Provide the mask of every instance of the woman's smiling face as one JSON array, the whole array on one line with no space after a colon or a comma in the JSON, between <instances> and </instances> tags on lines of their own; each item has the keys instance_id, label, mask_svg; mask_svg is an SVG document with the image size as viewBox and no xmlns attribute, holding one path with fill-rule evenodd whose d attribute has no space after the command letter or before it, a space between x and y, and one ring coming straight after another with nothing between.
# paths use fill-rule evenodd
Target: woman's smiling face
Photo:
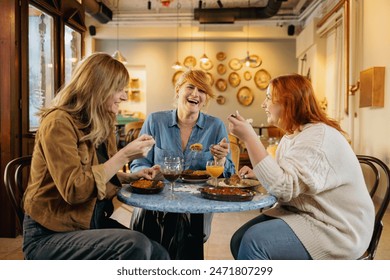
<instances>
[{"instance_id":1,"label":"woman's smiling face","mask_svg":"<svg viewBox=\"0 0 390 280\"><path fill-rule=\"evenodd\" d=\"M268 124L278 126L282 110L282 106L278 103L274 103L272 100L272 86L269 86L267 90L266 97L262 104L262 108L264 108L267 118L267 120Z\"/></svg>"},{"instance_id":2,"label":"woman's smiling face","mask_svg":"<svg viewBox=\"0 0 390 280\"><path fill-rule=\"evenodd\" d=\"M121 91L116 92L112 95L110 97L106 102L107 110L112 113L117 114L118 114L119 110L119 105L122 101L126 101L127 99L127 93L125 89L119 90Z\"/></svg>"},{"instance_id":3,"label":"woman's smiling face","mask_svg":"<svg viewBox=\"0 0 390 280\"><path fill-rule=\"evenodd\" d=\"M206 100L206 93L198 88L194 85L190 83L186 82L186 83L182 85L178 93L178 107L186 111L194 113L194 112L198 112L202 109L205 104Z\"/></svg>"}]
</instances>

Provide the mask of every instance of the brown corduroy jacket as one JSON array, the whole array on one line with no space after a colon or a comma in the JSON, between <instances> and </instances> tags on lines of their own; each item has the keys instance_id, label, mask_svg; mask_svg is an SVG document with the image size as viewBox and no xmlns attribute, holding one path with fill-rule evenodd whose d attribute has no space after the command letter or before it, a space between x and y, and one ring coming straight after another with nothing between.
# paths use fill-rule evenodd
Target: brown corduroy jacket
<instances>
[{"instance_id":1,"label":"brown corduroy jacket","mask_svg":"<svg viewBox=\"0 0 390 280\"><path fill-rule=\"evenodd\" d=\"M60 232L86 229L90 229L90 223L96 200L105 198L110 192L110 184L106 184L107 180L103 164L99 164L95 148L90 141L81 141L84 132L78 128L72 117L63 110L55 110L44 118L37 131L28 186L24 195L24 212L41 225L51 230ZM110 158L116 151L115 133L107 141L107 151Z\"/></svg>"}]
</instances>

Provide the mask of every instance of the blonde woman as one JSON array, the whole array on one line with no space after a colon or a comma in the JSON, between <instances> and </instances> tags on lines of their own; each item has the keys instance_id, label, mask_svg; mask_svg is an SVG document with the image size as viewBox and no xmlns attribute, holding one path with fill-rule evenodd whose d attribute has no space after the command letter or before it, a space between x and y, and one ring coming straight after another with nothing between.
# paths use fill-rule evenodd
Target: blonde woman
<instances>
[{"instance_id":1,"label":"blonde woman","mask_svg":"<svg viewBox=\"0 0 390 280\"><path fill-rule=\"evenodd\" d=\"M223 121L201 111L214 96L206 73L201 70L188 70L179 77L175 87L175 103L177 109L152 113L147 118L140 132L154 136L156 143L151 152L145 157L133 161L131 165L132 171L138 171L146 168L150 168L157 164L162 165L165 156L170 155L181 157L184 161L185 168L195 170L205 170L207 161L214 159L224 160L224 177L229 177L235 173L235 167L230 156L227 131ZM191 241L185 229L189 227L189 217L185 214L169 213L141 210L136 208L132 217L132 227L143 232L152 239L160 241L168 250L172 258L177 259L189 258L185 255L190 251ZM204 226L205 240L210 233L211 215L205 215ZM194 153L190 147L195 144L200 144L200 151Z\"/></svg>"},{"instance_id":2,"label":"blonde woman","mask_svg":"<svg viewBox=\"0 0 390 280\"><path fill-rule=\"evenodd\" d=\"M117 172L123 165L133 159L145 156L155 143L154 139L148 135L143 135L117 152L114 130L116 116L120 102L127 99L125 89L129 80L129 75L124 65L105 53L97 53L85 58L74 72L71 81L56 95L51 107L40 110L40 125L37 131L29 181L24 198L24 207L25 211L23 252L26 259L165 259L169 258L164 248L141 233L129 230L117 222L109 218L113 210L112 199L123 181L135 180L143 177L152 178L155 170L148 169L118 177Z\"/></svg>"}]
</instances>

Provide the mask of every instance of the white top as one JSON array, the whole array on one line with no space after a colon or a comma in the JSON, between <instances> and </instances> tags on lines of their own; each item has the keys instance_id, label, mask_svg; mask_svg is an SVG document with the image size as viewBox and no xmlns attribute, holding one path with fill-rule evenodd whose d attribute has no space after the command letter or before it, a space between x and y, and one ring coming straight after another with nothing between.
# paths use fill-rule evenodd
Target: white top
<instances>
[{"instance_id":1,"label":"white top","mask_svg":"<svg viewBox=\"0 0 390 280\"><path fill-rule=\"evenodd\" d=\"M269 155L255 166L254 171L259 180L268 191L279 199L279 206L266 212L267 215L281 218L289 225L309 252L313 259L358 259L368 247L373 231L375 216L374 206L368 192L359 162L351 147L343 135L334 128L321 123L321 124L307 124L299 134L284 136L279 144L276 154L276 161Z\"/></svg>"}]
</instances>

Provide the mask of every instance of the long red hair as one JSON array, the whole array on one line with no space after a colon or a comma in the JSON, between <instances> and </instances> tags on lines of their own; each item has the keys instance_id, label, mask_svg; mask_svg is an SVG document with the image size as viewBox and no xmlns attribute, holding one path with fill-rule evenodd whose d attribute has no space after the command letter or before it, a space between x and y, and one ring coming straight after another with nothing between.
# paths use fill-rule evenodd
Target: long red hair
<instances>
[{"instance_id":1,"label":"long red hair","mask_svg":"<svg viewBox=\"0 0 390 280\"><path fill-rule=\"evenodd\" d=\"M280 127L288 133L292 133L302 125L310 123L324 123L336 129L345 135L345 133L341 128L339 123L335 120L328 118L325 112L321 109L315 96L311 82L303 76L298 74L290 74L277 77L271 80L269 85L272 90L272 102L280 104L284 109L279 121Z\"/></svg>"}]
</instances>

